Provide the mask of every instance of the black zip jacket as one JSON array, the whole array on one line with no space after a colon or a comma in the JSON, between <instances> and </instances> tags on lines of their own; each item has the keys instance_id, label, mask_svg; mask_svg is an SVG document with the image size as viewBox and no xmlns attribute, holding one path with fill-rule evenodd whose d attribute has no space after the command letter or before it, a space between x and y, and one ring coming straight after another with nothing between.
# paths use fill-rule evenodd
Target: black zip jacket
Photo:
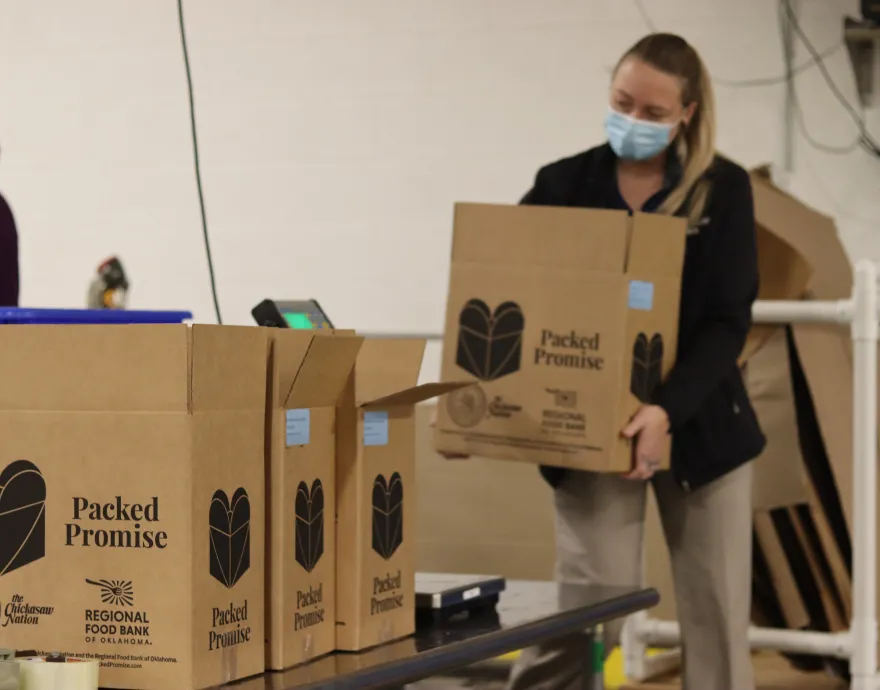
<instances>
[{"instance_id":1,"label":"black zip jacket","mask_svg":"<svg viewBox=\"0 0 880 690\"><path fill-rule=\"evenodd\" d=\"M4 198L0 194L0 307L18 306L19 292L19 268L18 241L16 227L12 212Z\"/></svg>"},{"instance_id":2,"label":"black zip jacket","mask_svg":"<svg viewBox=\"0 0 880 690\"><path fill-rule=\"evenodd\" d=\"M653 401L668 413L672 436L672 473L685 489L694 490L733 470L760 454L766 442L748 397L737 361L752 323L751 310L758 293L758 273L755 222L750 178L744 168L718 156L706 176L711 188L701 223L688 232L682 282L677 358L670 375L655 392ZM630 210L620 195L617 184L615 155L607 144L540 168L533 187L522 200L522 204ZM677 160L670 155L663 189L646 202L641 211L655 211L679 179L681 170ZM541 472L550 484L557 487L568 470L543 466Z\"/></svg>"}]
</instances>

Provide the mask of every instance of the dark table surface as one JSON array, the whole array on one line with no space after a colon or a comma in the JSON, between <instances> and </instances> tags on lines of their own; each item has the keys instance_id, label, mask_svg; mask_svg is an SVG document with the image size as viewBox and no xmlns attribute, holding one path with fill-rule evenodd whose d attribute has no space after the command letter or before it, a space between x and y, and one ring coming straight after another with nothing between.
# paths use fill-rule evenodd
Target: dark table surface
<instances>
[{"instance_id":1,"label":"dark table surface","mask_svg":"<svg viewBox=\"0 0 880 690\"><path fill-rule=\"evenodd\" d=\"M508 581L506 590L502 595L496 611L488 612L461 621L452 621L429 628L419 628L415 635L358 653L336 653L283 672L269 673L225 686L233 690L313 690L319 688L347 689L398 686L460 668L530 646L542 641L581 631L594 626L656 605L660 598L655 590L649 589L563 585L547 582Z\"/></svg>"}]
</instances>

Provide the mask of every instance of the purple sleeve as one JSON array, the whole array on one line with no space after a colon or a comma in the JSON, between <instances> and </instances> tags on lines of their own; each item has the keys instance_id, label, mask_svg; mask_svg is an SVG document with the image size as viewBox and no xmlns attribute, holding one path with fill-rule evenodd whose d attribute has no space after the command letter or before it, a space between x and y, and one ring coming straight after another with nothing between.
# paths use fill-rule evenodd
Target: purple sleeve
<instances>
[{"instance_id":1,"label":"purple sleeve","mask_svg":"<svg viewBox=\"0 0 880 690\"><path fill-rule=\"evenodd\" d=\"M19 270L17 230L12 212L5 200L0 195L0 306L18 306L19 292Z\"/></svg>"}]
</instances>

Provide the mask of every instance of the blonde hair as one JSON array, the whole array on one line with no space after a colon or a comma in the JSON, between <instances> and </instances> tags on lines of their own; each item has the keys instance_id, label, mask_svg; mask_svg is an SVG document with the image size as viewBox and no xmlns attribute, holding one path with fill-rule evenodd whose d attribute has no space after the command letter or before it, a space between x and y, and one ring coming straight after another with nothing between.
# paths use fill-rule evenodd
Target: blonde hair
<instances>
[{"instance_id":1,"label":"blonde hair","mask_svg":"<svg viewBox=\"0 0 880 690\"><path fill-rule=\"evenodd\" d=\"M709 73L696 50L680 36L666 33L654 33L642 38L623 55L618 64L631 57L638 59L658 70L679 78L682 90L682 102L684 106L695 105L694 113L689 123L682 126L673 143L683 167L681 179L660 207L659 212L671 215L676 214L687 216L690 226L696 226L701 219L708 197L710 185L705 175L715 160L715 101Z\"/></svg>"}]
</instances>

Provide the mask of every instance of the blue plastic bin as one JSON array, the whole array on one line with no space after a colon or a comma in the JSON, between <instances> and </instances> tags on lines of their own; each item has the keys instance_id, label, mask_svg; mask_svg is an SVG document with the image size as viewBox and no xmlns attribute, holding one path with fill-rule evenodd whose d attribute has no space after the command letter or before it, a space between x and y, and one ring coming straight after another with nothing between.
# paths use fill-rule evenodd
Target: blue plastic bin
<instances>
[{"instance_id":1,"label":"blue plastic bin","mask_svg":"<svg viewBox=\"0 0 880 690\"><path fill-rule=\"evenodd\" d=\"M77 309L8 308L0 308L0 324L147 324L160 324L179 323L192 318L192 313L187 311L149 311L127 310Z\"/></svg>"}]
</instances>

